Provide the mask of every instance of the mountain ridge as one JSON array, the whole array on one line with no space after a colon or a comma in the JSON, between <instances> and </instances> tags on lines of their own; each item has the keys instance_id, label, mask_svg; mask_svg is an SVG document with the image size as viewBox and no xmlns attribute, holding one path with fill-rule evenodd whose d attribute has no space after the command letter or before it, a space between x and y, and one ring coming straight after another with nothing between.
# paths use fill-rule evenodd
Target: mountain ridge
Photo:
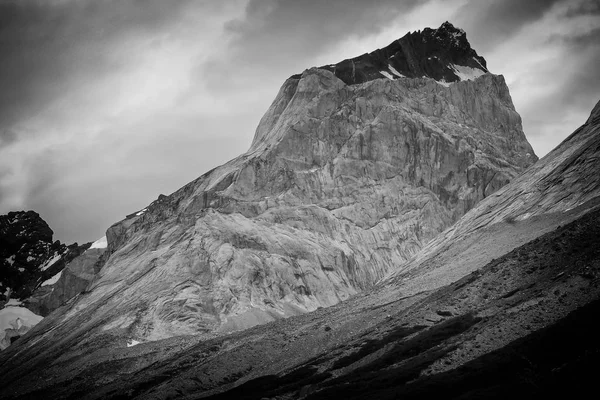
<instances>
[{"instance_id":1,"label":"mountain ridge","mask_svg":"<svg viewBox=\"0 0 600 400\"><path fill-rule=\"evenodd\" d=\"M347 307L357 306L361 313L371 305L377 311L373 316L381 323L386 307L375 284L412 257L433 238L534 163L537 159L523 132L503 76L486 73L472 79L459 79L448 85L427 77L389 79L384 76L349 85L328 69L314 68L286 81L258 125L252 146L246 153L206 173L168 196L161 196L144 209L130 214L107 230L108 247L101 266L84 292L49 315L6 356L16 367L6 378L46 365L50 358L65 369L65 379L90 372L87 368L104 368L101 363L126 363L129 352L163 351L156 346L174 343L161 354L173 354L191 344L196 350L219 342L218 348L207 347L200 358L222 356L233 362L228 373L220 366L213 372L230 384L247 379L274 368L275 364L247 375L245 358L236 364L223 341L241 338L234 347L244 348L246 335L264 335L263 324L277 320L283 336L297 338L317 329L314 338L323 340L293 359L301 362L327 344L354 338L355 327L340 335L344 321L357 321ZM409 305L422 300L429 293L425 292L389 301ZM272 361L283 368L294 368L293 360L275 355ZM285 331L300 321L318 321L316 325L304 326L298 331ZM338 315L332 323L318 319L323 315ZM217 391L223 390L217 381L205 384ZM35 390L43 390L44 383L37 381ZM360 329L372 326L366 318ZM156 354L137 365L146 365ZM50 368L45 377L56 373Z\"/></svg>"},{"instance_id":2,"label":"mountain ridge","mask_svg":"<svg viewBox=\"0 0 600 400\"><path fill-rule=\"evenodd\" d=\"M155 340L175 334L201 332L209 337L330 306L373 286L395 266L409 259L422 246L477 203L511 180L537 159L525 137L503 77L487 73L476 78L443 85L429 78L375 79L350 86L327 69L312 68L297 78L287 79L256 129L255 137L248 152L202 175L169 196L164 196L109 228L107 259L85 296L78 298L79 310L114 320L108 326L127 330L137 340ZM468 43L460 33L458 43Z\"/></svg>"},{"instance_id":3,"label":"mountain ridge","mask_svg":"<svg viewBox=\"0 0 600 400\"><path fill-rule=\"evenodd\" d=\"M396 40L386 47L349 59L344 60L336 64L325 65L318 68L332 72L346 84L353 85L376 79L387 78L392 80L402 78L417 78L428 77L445 86L458 81L473 79L484 74L489 73L485 59L477 54L468 41L464 30L457 28L451 23L446 20L438 29L426 28L422 31L411 32ZM290 77L297 80L302 75L298 74Z\"/></svg>"}]
</instances>

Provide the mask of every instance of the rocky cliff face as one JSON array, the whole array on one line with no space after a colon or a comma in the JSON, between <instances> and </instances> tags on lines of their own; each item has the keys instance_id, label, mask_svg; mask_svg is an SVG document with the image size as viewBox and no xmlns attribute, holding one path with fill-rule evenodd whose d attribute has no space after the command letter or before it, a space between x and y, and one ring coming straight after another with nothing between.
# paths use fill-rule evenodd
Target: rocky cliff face
<instances>
[{"instance_id":1,"label":"rocky cliff face","mask_svg":"<svg viewBox=\"0 0 600 400\"><path fill-rule=\"evenodd\" d=\"M503 77L486 72L484 61L469 47L464 33L446 24L439 29L410 35L398 41L403 53L379 52L407 62L406 66L390 62L406 75L392 79L371 74L371 63L355 64L354 73L362 79L347 80L341 69L314 68L287 80L259 125L249 152L207 173L171 195L163 197L108 229L108 258L93 283L64 316L65 320L77 316L139 340L152 340L183 334L201 333L210 336L329 306L374 285L477 203L510 181L537 159L523 133ZM480 74L463 79L448 73L460 67L479 68ZM437 55L438 61L428 60L427 54ZM447 69L427 67L437 63Z\"/></svg>"},{"instance_id":2,"label":"rocky cliff face","mask_svg":"<svg viewBox=\"0 0 600 400\"><path fill-rule=\"evenodd\" d=\"M557 224L540 223L542 215L553 215L555 221L561 221L562 215L598 197L600 193L600 177L597 173L600 150L600 101L594 108L585 124L578 129L551 152L507 186L499 190L480 203L459 221L433 240L412 259L391 273L389 280L405 287L406 293L443 286L474 270L483 262L488 262L530 239L556 228ZM513 227L526 225L537 228L525 230L516 236L514 230L500 229L500 232L512 232L507 235L499 233L492 235L496 227L509 224ZM476 242L481 242L469 252L459 252L449 255L447 250L455 241L462 242L465 249ZM488 249L482 251L481 237L486 234L494 239L487 244Z\"/></svg>"},{"instance_id":3,"label":"rocky cliff face","mask_svg":"<svg viewBox=\"0 0 600 400\"><path fill-rule=\"evenodd\" d=\"M27 297L44 281L59 273L67 262L79 255L86 248L75 243L68 246L52 239L53 232L44 220L35 211L12 212L0 216L0 300L6 301L10 298L17 299L23 299Z\"/></svg>"},{"instance_id":4,"label":"rocky cliff face","mask_svg":"<svg viewBox=\"0 0 600 400\"><path fill-rule=\"evenodd\" d=\"M93 273L86 276L87 280L68 278L75 265L80 265L79 257L90 247L89 243L80 246L76 243L68 246L57 241L53 241L53 232L45 221L34 211L21 211L0 215L0 349L4 349L28 331L45 316L82 291L93 277Z\"/></svg>"},{"instance_id":5,"label":"rocky cliff face","mask_svg":"<svg viewBox=\"0 0 600 400\"><path fill-rule=\"evenodd\" d=\"M485 59L477 54L475 50L471 48L464 31L455 27L450 22L446 22L437 29L426 28L422 31L413 32L408 34L382 49L334 64L319 67L330 71L347 84L355 84L381 78L396 79L406 77L412 78L429 77L444 85L463 80L473 79L488 72Z\"/></svg>"}]
</instances>

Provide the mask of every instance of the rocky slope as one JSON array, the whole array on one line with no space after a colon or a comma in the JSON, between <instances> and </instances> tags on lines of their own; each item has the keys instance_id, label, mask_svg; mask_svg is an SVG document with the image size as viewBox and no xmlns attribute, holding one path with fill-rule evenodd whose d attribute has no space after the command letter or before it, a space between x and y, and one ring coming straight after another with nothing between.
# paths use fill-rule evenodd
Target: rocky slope
<instances>
[{"instance_id":1,"label":"rocky slope","mask_svg":"<svg viewBox=\"0 0 600 400\"><path fill-rule=\"evenodd\" d=\"M0 369L0 397L18 399L37 397L102 399L233 398L251 399L274 398L446 398L535 398L565 396L582 397L594 388L599 348L596 321L600 296L600 253L596 244L600 233L600 183L594 175L600 168L600 102L585 125L551 153L494 197L482 202L430 246L425 247L401 273L381 282L376 288L331 307L208 340L201 335L185 336L131 346L130 338L114 330L93 330L102 323L88 320L84 313L76 314L57 328L52 316L41 323L19 344L6 350ZM413 294L410 281L401 279L414 262L420 263L428 289ZM438 260L462 258L472 265L458 273L454 263L436 264ZM457 280L442 287L434 282L446 268ZM543 210L525 219L515 217L539 208ZM489 261L490 242L496 255Z\"/></svg>"},{"instance_id":2,"label":"rocky slope","mask_svg":"<svg viewBox=\"0 0 600 400\"><path fill-rule=\"evenodd\" d=\"M144 342L182 334L200 334L209 337L333 305L369 288L480 201L510 181L537 159L524 135L503 77L486 72L485 63L470 47L463 32L446 23L440 28L409 35L398 42L406 54L382 52L406 61L413 69L391 62L407 75L393 79L371 75L368 62L353 68L364 78L352 82L325 68L314 68L287 80L258 126L250 151L209 172L169 196L162 196L143 210L108 228L108 258L89 289L55 323L83 315L95 329L113 330ZM462 79L448 75L456 66L480 68L481 76ZM446 70L427 67L435 54Z\"/></svg>"},{"instance_id":3,"label":"rocky slope","mask_svg":"<svg viewBox=\"0 0 600 400\"><path fill-rule=\"evenodd\" d=\"M62 259L69 253L75 256L78 248L77 244L68 246L52 240L53 232L44 220L36 213L32 211L11 212L0 216L0 300L7 301L10 297L18 299L27 297L43 281L49 278L61 269L59 265ZM64 259L61 264L64 268Z\"/></svg>"},{"instance_id":4,"label":"rocky slope","mask_svg":"<svg viewBox=\"0 0 600 400\"><path fill-rule=\"evenodd\" d=\"M0 216L0 320L0 348L4 349L52 311L83 291L96 272L91 266L99 267L99 259L105 249L89 249L90 242L81 246L76 243L67 246L59 241L53 241L53 232L45 221L34 211L22 211Z\"/></svg>"},{"instance_id":5,"label":"rocky slope","mask_svg":"<svg viewBox=\"0 0 600 400\"><path fill-rule=\"evenodd\" d=\"M46 316L56 309L84 291L93 280L104 262L104 255L106 251L106 239L103 238L91 244L86 245L87 248L81 254L67 262L63 269L50 279L42 283L24 302L26 307L30 310L42 316Z\"/></svg>"}]
</instances>

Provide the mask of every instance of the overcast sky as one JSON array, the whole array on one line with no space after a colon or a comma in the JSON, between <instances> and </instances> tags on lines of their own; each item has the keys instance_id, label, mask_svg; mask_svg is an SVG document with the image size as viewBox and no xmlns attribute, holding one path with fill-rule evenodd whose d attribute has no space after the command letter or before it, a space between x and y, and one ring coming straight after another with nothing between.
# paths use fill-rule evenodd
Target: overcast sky
<instances>
[{"instance_id":1,"label":"overcast sky","mask_svg":"<svg viewBox=\"0 0 600 400\"><path fill-rule=\"evenodd\" d=\"M333 63L385 46L410 31L437 26L447 20L464 29L473 48L487 60L490 71L505 76L518 112L522 115L526 136L541 157L584 122L600 96L600 2L583 0L548 1L442 0L437 1L361 0L187 0L0 0L0 215L11 210L32 209L40 213L61 241L82 243L102 237L107 227L153 201L160 193L169 194L210 169L244 152L249 146L257 124L285 79L310 67Z\"/></svg>"}]
</instances>

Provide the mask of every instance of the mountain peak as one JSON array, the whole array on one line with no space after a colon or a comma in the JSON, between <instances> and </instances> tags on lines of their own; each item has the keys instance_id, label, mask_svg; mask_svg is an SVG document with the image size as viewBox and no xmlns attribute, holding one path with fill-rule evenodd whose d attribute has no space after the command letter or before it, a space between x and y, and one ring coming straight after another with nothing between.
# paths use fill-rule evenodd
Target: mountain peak
<instances>
[{"instance_id":1,"label":"mountain peak","mask_svg":"<svg viewBox=\"0 0 600 400\"><path fill-rule=\"evenodd\" d=\"M466 35L465 31L461 29L454 26L451 22L447 21L440 26L440 27L436 29L436 32L445 33L450 33L459 36L464 36ZM429 29L431 28L427 28L425 29Z\"/></svg>"},{"instance_id":2,"label":"mountain peak","mask_svg":"<svg viewBox=\"0 0 600 400\"><path fill-rule=\"evenodd\" d=\"M360 84L372 80L386 78L392 80L403 78L415 78L430 77L446 87L455 82L474 79L488 72L486 60L472 49L467 39L465 31L446 21L437 29L428 28L418 31L409 33L384 48L333 64L320 67L332 72L348 85ZM296 75L291 78L299 79L301 75Z\"/></svg>"}]
</instances>

